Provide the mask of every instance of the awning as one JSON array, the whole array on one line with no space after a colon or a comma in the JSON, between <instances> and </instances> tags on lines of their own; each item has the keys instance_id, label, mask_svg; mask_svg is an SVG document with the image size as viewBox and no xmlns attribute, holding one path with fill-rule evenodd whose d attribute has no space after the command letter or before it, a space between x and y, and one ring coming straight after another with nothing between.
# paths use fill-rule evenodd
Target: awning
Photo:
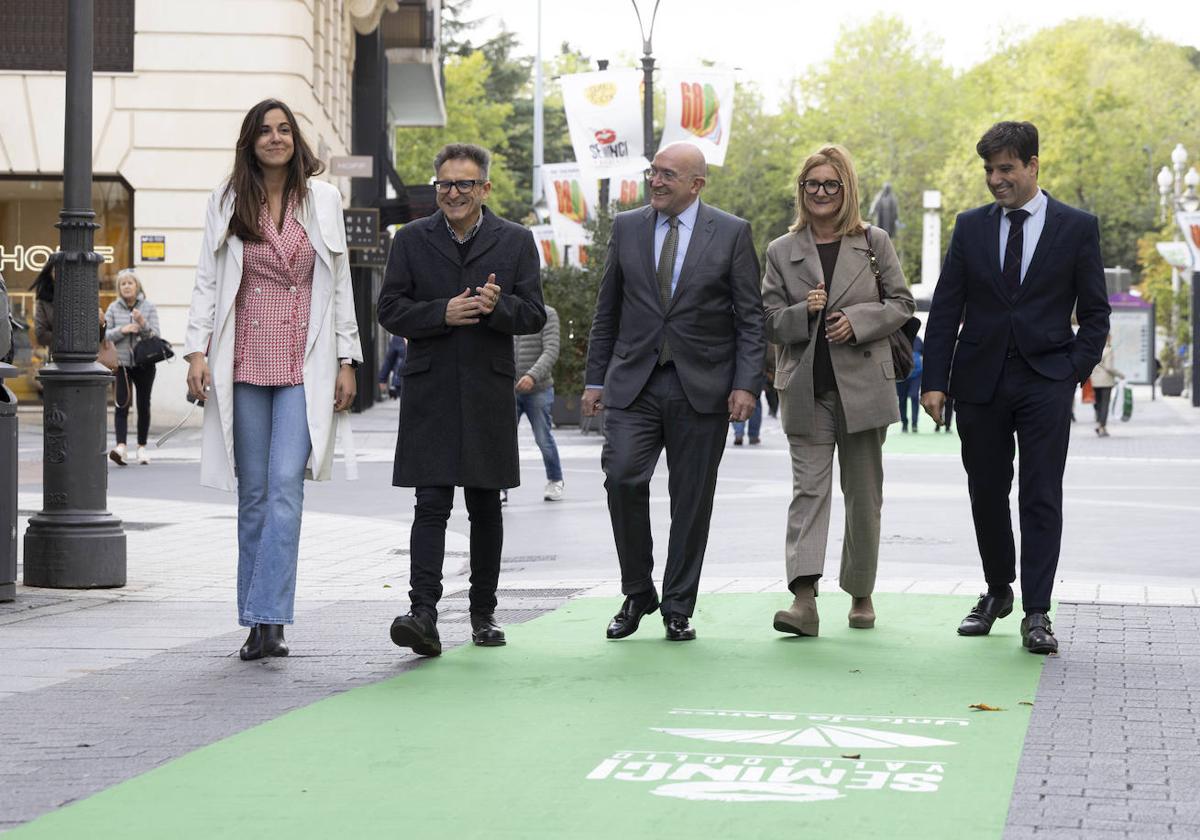
<instances>
[{"instance_id":1,"label":"awning","mask_svg":"<svg viewBox=\"0 0 1200 840\"><path fill-rule=\"evenodd\" d=\"M446 112L438 65L429 50L388 51L417 54L424 53L430 57L428 61L411 61L397 62L389 53L388 68L388 120L393 126L410 127L441 126L446 125Z\"/></svg>"}]
</instances>

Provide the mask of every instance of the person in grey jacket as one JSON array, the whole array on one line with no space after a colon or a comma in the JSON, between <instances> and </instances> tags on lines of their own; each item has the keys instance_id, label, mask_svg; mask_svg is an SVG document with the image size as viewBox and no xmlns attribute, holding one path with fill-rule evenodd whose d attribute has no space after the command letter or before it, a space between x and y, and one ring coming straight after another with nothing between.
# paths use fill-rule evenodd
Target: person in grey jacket
<instances>
[{"instance_id":1,"label":"person in grey jacket","mask_svg":"<svg viewBox=\"0 0 1200 840\"><path fill-rule=\"evenodd\" d=\"M0 273L0 358L8 358L12 345L12 333L9 319L10 307L6 285L2 273Z\"/></svg>"},{"instance_id":2,"label":"person in grey jacket","mask_svg":"<svg viewBox=\"0 0 1200 840\"><path fill-rule=\"evenodd\" d=\"M159 321L155 305L146 298L144 291L133 269L127 268L117 274L118 297L109 305L105 313L106 339L113 342L117 350L119 366L116 372L115 416L114 420L116 445L109 453L109 458L119 465L126 465L127 424L132 392L136 390L137 410L137 449L136 456L138 464L149 464L150 460L145 448L149 434L151 394L156 373L154 364L140 366L134 365L133 350L139 340L159 335Z\"/></svg>"},{"instance_id":3,"label":"person in grey jacket","mask_svg":"<svg viewBox=\"0 0 1200 840\"><path fill-rule=\"evenodd\" d=\"M560 342L559 319L555 310L546 304L547 319L540 333L514 336L515 367L518 373L516 385L516 415L518 426L522 413L527 417L543 459L547 480L544 492L544 501L560 501L564 496L564 483L560 459L551 428L551 413L554 401L554 393L552 371L559 354Z\"/></svg>"}]
</instances>

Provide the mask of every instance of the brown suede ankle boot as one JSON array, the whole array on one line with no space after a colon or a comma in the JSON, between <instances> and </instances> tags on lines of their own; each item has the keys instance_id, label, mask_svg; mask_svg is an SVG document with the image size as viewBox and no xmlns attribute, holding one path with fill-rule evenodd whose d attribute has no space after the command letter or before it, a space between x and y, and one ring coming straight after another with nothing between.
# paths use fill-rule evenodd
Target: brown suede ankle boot
<instances>
[{"instance_id":1,"label":"brown suede ankle boot","mask_svg":"<svg viewBox=\"0 0 1200 840\"><path fill-rule=\"evenodd\" d=\"M850 627L856 629L872 629L875 624L875 613L870 595L863 597L853 597L852 604L848 617Z\"/></svg>"},{"instance_id":2,"label":"brown suede ankle boot","mask_svg":"<svg viewBox=\"0 0 1200 840\"><path fill-rule=\"evenodd\" d=\"M794 603L787 609L778 611L774 617L774 629L781 632L810 637L818 636L819 626L819 616L817 611L815 586L811 583L797 583L794 592Z\"/></svg>"}]
</instances>

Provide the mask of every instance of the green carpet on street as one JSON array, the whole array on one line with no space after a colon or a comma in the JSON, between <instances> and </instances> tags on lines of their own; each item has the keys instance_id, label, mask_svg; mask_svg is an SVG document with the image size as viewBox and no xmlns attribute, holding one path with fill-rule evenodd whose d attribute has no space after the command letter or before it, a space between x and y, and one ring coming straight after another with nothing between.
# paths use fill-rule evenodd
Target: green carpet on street
<instances>
[{"instance_id":1,"label":"green carpet on street","mask_svg":"<svg viewBox=\"0 0 1200 840\"><path fill-rule=\"evenodd\" d=\"M55 837L522 838L803 837L1000 838L1043 660L1020 649L1016 616L999 622L992 637L964 639L953 632L970 598L910 595L876 595L878 625L872 632L847 629L848 596L834 590L821 595L822 635L814 639L788 638L771 630L771 615L789 599L777 594L702 595L695 621L699 637L694 643L667 643L655 615L630 639L608 643L602 633L620 599L581 599L537 620L508 628L510 645L500 649L461 648L387 681L345 692L207 747L15 830L13 838Z\"/></svg>"}]
</instances>

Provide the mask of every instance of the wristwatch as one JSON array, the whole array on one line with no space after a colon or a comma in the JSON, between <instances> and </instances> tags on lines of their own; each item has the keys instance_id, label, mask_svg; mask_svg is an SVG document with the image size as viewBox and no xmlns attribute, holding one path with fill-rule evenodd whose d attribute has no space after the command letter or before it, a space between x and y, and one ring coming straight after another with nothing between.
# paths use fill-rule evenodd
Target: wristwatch
<instances>
[{"instance_id":1,"label":"wristwatch","mask_svg":"<svg viewBox=\"0 0 1200 840\"><path fill-rule=\"evenodd\" d=\"M359 362L351 358L340 358L339 361L340 365L348 365L354 369L357 369L359 366Z\"/></svg>"}]
</instances>

